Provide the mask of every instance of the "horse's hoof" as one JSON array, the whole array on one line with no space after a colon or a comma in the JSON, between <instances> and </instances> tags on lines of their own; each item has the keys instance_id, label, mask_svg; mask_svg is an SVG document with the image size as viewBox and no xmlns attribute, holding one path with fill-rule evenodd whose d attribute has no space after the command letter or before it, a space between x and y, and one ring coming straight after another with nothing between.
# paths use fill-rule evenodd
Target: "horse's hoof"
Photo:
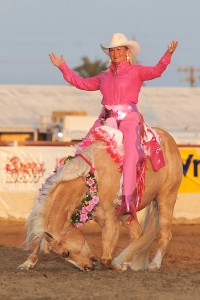
<instances>
[{"instance_id":1,"label":"horse's hoof","mask_svg":"<svg viewBox=\"0 0 200 300\"><path fill-rule=\"evenodd\" d=\"M122 271L127 271L129 264L130 263L123 263L122 266Z\"/></svg>"},{"instance_id":2,"label":"horse's hoof","mask_svg":"<svg viewBox=\"0 0 200 300\"><path fill-rule=\"evenodd\" d=\"M149 268L148 266L149 271L154 272L158 271L160 268L155 262L151 262L153 263L150 263Z\"/></svg>"},{"instance_id":3,"label":"horse's hoof","mask_svg":"<svg viewBox=\"0 0 200 300\"><path fill-rule=\"evenodd\" d=\"M128 262L125 262L121 264L112 263L111 268L112 266L112 269L119 271L127 271L129 264Z\"/></svg>"},{"instance_id":4,"label":"horse's hoof","mask_svg":"<svg viewBox=\"0 0 200 300\"><path fill-rule=\"evenodd\" d=\"M94 266L85 266L84 269L84 271L88 271L86 272L93 271L94 270Z\"/></svg>"},{"instance_id":5,"label":"horse's hoof","mask_svg":"<svg viewBox=\"0 0 200 300\"><path fill-rule=\"evenodd\" d=\"M24 263L20 265L17 267L17 270L22 271L28 271L30 267L28 264Z\"/></svg>"},{"instance_id":6,"label":"horse's hoof","mask_svg":"<svg viewBox=\"0 0 200 300\"><path fill-rule=\"evenodd\" d=\"M123 269L122 265L118 264L112 264L111 266L113 270L122 272L123 270Z\"/></svg>"}]
</instances>

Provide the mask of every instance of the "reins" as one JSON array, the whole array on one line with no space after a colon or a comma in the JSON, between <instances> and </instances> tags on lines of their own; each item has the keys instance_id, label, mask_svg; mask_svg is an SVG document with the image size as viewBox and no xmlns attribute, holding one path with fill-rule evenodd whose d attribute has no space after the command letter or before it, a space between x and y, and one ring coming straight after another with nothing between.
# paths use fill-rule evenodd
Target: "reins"
<instances>
[{"instance_id":1,"label":"reins","mask_svg":"<svg viewBox=\"0 0 200 300\"><path fill-rule=\"evenodd\" d=\"M83 155L79 153L77 154L75 154L74 158L77 157L81 157L91 168L91 172L93 172L94 174L95 170L95 169L92 165L91 161L90 161Z\"/></svg>"}]
</instances>

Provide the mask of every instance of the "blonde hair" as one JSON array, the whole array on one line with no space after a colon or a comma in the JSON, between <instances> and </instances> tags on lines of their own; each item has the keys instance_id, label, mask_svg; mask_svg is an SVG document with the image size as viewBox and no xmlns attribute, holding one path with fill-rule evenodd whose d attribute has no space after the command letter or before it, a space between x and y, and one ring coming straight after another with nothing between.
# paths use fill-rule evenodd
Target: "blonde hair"
<instances>
[{"instance_id":1,"label":"blonde hair","mask_svg":"<svg viewBox=\"0 0 200 300\"><path fill-rule=\"evenodd\" d=\"M132 54L130 50L129 57L130 61L129 59L131 65L134 65L136 63L136 59L135 58Z\"/></svg>"}]
</instances>

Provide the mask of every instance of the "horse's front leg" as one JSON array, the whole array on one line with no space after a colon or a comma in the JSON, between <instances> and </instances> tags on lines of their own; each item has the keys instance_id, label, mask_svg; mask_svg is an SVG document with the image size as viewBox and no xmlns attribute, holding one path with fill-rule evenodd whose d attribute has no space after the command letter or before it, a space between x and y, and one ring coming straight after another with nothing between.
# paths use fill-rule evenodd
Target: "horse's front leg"
<instances>
[{"instance_id":1,"label":"horse's front leg","mask_svg":"<svg viewBox=\"0 0 200 300\"><path fill-rule=\"evenodd\" d=\"M102 229L102 250L101 259L100 259L102 264L107 267L111 265L111 264L113 253L119 237L119 230L120 220L119 216L116 215L113 207L107 210L99 209L98 212L95 217L95 221L99 224Z\"/></svg>"},{"instance_id":2,"label":"horse's front leg","mask_svg":"<svg viewBox=\"0 0 200 300\"><path fill-rule=\"evenodd\" d=\"M29 256L25 262L17 267L18 270L30 270L28 269L33 268L36 264L38 260L40 249L40 245L38 244L34 249L32 253Z\"/></svg>"},{"instance_id":3,"label":"horse's front leg","mask_svg":"<svg viewBox=\"0 0 200 300\"><path fill-rule=\"evenodd\" d=\"M128 221L130 216L129 215L125 215L123 216L122 217L122 222L129 231L130 239L130 243L128 247L112 261L112 268L115 270L119 271L123 271L127 270L128 266L129 265L133 263L132 261L133 257L135 251L131 249L135 242L136 241L140 239L142 235L142 229L140 223L138 222L137 215L135 219L133 219L131 223ZM136 267L136 263L134 260L134 268L138 268L139 269L140 267L137 262L137 266Z\"/></svg>"}]
</instances>

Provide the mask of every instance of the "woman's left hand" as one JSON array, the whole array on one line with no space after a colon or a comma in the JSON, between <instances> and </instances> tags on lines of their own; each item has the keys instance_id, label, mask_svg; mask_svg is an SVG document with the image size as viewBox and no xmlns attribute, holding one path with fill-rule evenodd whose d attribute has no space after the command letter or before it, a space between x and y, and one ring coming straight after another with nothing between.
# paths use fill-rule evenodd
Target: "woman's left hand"
<instances>
[{"instance_id":1,"label":"woman's left hand","mask_svg":"<svg viewBox=\"0 0 200 300\"><path fill-rule=\"evenodd\" d=\"M168 46L168 50L170 53L171 54L175 51L178 45L178 41L173 41L175 40L171 41L171 42Z\"/></svg>"}]
</instances>

